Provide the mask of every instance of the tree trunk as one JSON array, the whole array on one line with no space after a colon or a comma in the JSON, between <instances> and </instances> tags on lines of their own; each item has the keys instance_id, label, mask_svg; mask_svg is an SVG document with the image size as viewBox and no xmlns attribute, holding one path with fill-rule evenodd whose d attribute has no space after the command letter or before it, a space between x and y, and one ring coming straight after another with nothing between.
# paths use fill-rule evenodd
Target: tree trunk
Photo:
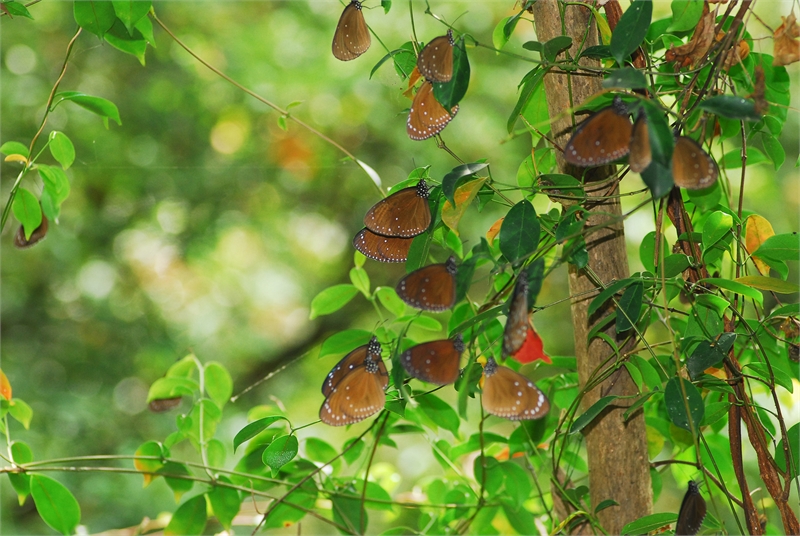
<instances>
[{"instance_id":1,"label":"tree trunk","mask_svg":"<svg viewBox=\"0 0 800 536\"><path fill-rule=\"evenodd\" d=\"M591 503L593 507L610 498L620 504L603 510L597 515L602 526L609 534L620 534L624 525L652 511L652 494L644 417L640 410L625 422L623 414L631 402L627 401L610 406L584 430L588 459ZM613 301L590 317L587 308L598 291L595 276L604 284L630 276L622 224L617 222L587 237L588 267L582 271L570 266L569 280L572 303L575 349L581 387L608 362L613 363L613 348L596 337L587 345L587 334L598 321L613 311ZM536 34L542 43L562 34L572 37L574 43L570 53L574 56L588 29L589 35L583 46L597 45L597 33L591 12L581 6L568 6L556 0L538 0L533 6ZM600 196L613 196L619 192L615 184L597 184L613 172L613 166L584 170L565 163L559 151L557 159L560 172L584 179L587 197L585 208L591 212L586 227L597 225L621 214L618 198L596 199ZM601 91L601 78L550 73L544 79L550 117L555 118L568 109L576 107L588 97ZM602 396L636 394L636 387L624 367L604 382L587 393L583 400L583 410L587 409ZM573 123L571 115L552 122L552 134L561 148L567 143ZM614 323L605 332L612 338L616 338Z\"/></svg>"}]
</instances>

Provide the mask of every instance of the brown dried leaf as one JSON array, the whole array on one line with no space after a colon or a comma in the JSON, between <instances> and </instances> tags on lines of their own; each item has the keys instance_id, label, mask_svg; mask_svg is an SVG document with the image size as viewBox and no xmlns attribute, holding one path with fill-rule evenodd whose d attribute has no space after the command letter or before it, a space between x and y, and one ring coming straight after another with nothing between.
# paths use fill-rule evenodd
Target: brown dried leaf
<instances>
[{"instance_id":1,"label":"brown dried leaf","mask_svg":"<svg viewBox=\"0 0 800 536\"><path fill-rule=\"evenodd\" d=\"M666 61L675 62L679 68L695 65L704 59L714 40L714 14L709 11L708 3L704 3L703 13L697 25L690 41L686 44L679 47L671 46L665 56Z\"/></svg>"},{"instance_id":2,"label":"brown dried leaf","mask_svg":"<svg viewBox=\"0 0 800 536\"><path fill-rule=\"evenodd\" d=\"M775 32L773 36L774 43L773 66L784 66L796 62L800 59L800 41L795 39L800 36L800 29L792 12L788 17L782 17L783 23Z\"/></svg>"},{"instance_id":3,"label":"brown dried leaf","mask_svg":"<svg viewBox=\"0 0 800 536\"><path fill-rule=\"evenodd\" d=\"M748 98L754 99L755 105L755 110L759 115L763 115L767 113L769 109L769 104L765 97L765 74L763 68L759 65L755 67L755 74L754 91Z\"/></svg>"}]
</instances>

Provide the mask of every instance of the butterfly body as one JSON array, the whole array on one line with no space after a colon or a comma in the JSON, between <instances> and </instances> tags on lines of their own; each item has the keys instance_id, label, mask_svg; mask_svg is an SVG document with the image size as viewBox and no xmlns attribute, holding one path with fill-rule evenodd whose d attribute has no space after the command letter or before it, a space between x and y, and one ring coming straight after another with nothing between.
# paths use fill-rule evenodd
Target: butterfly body
<instances>
[{"instance_id":1,"label":"butterfly body","mask_svg":"<svg viewBox=\"0 0 800 536\"><path fill-rule=\"evenodd\" d=\"M490 356L484 368L484 377L482 403L485 411L493 415L511 420L527 420L543 418L548 412L550 407L549 401L541 390L529 379L507 367L499 365Z\"/></svg>"},{"instance_id":2,"label":"butterfly body","mask_svg":"<svg viewBox=\"0 0 800 536\"><path fill-rule=\"evenodd\" d=\"M518 277L510 303L508 317L503 335L503 343L502 354L504 358L510 355L517 353L523 345L527 337L529 324L528 313L528 291L529 287L527 275L524 271L521 271Z\"/></svg>"},{"instance_id":3,"label":"butterfly body","mask_svg":"<svg viewBox=\"0 0 800 536\"><path fill-rule=\"evenodd\" d=\"M700 493L697 485L694 481L690 481L688 485L688 489L684 497L680 508L675 531L676 536L693 536L698 532L706 515L706 502Z\"/></svg>"},{"instance_id":4,"label":"butterfly body","mask_svg":"<svg viewBox=\"0 0 800 536\"><path fill-rule=\"evenodd\" d=\"M451 80L453 72L453 50L454 42L452 30L448 30L446 35L437 37L428 43L421 51L417 59L417 67L420 73L426 80L443 83Z\"/></svg>"},{"instance_id":5,"label":"butterfly body","mask_svg":"<svg viewBox=\"0 0 800 536\"><path fill-rule=\"evenodd\" d=\"M425 140L441 132L458 112L458 104L449 111L435 99L432 82L427 79L419 88L412 102L407 121L407 133L412 140Z\"/></svg>"},{"instance_id":6,"label":"butterfly body","mask_svg":"<svg viewBox=\"0 0 800 536\"><path fill-rule=\"evenodd\" d=\"M340 18L335 31L332 44L332 52L335 57L342 61L349 61L355 59L368 50L371 44L371 39L367 25L362 12L362 4L357 0L352 0L345 8Z\"/></svg>"},{"instance_id":7,"label":"butterfly body","mask_svg":"<svg viewBox=\"0 0 800 536\"><path fill-rule=\"evenodd\" d=\"M579 125L564 148L564 157L567 162L580 167L591 167L603 165L615 161L629 153L632 130L632 126L626 105L619 97L615 97L612 105L596 112Z\"/></svg>"},{"instance_id":8,"label":"butterfly body","mask_svg":"<svg viewBox=\"0 0 800 536\"><path fill-rule=\"evenodd\" d=\"M330 372L323 383L322 391L326 398L318 414L323 423L333 426L343 426L358 422L380 411L385 403L385 390L388 385L388 374L380 354L382 348L374 336L369 344L357 348L345 356Z\"/></svg>"},{"instance_id":9,"label":"butterfly body","mask_svg":"<svg viewBox=\"0 0 800 536\"><path fill-rule=\"evenodd\" d=\"M460 370L460 357L464 350L463 336L459 334L453 339L438 340L420 344L406 350L400 357L401 364L410 376L425 382L441 385L453 384L458 378Z\"/></svg>"},{"instance_id":10,"label":"butterfly body","mask_svg":"<svg viewBox=\"0 0 800 536\"><path fill-rule=\"evenodd\" d=\"M364 224L371 232L383 236L394 237L411 238L425 232L431 223L431 214L428 199L430 191L425 181L422 178L416 186L402 189L375 204L366 214L364 218Z\"/></svg>"},{"instance_id":11,"label":"butterfly body","mask_svg":"<svg viewBox=\"0 0 800 536\"><path fill-rule=\"evenodd\" d=\"M408 274L398 282L396 289L398 296L406 303L416 308L428 311L439 312L450 309L455 305L456 297L456 285L455 276L457 270L454 257L450 257L446 263L429 265L414 271Z\"/></svg>"}]
</instances>

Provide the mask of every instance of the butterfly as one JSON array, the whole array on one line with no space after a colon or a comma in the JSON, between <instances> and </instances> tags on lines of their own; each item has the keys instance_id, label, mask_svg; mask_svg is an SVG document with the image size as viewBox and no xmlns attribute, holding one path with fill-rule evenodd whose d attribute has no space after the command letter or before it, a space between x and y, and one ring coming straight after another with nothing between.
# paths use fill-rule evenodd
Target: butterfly
<instances>
[{"instance_id":1,"label":"butterfly","mask_svg":"<svg viewBox=\"0 0 800 536\"><path fill-rule=\"evenodd\" d=\"M396 289L397 293L402 300L415 308L430 311L439 312L450 309L455 305L456 297L456 282L455 277L457 270L455 258L451 256L445 264L434 264L423 267L408 274L398 282Z\"/></svg>"},{"instance_id":2,"label":"butterfly","mask_svg":"<svg viewBox=\"0 0 800 536\"><path fill-rule=\"evenodd\" d=\"M427 342L411 347L400 355L400 362L408 374L412 377L422 381L439 385L453 384L459 378L460 364L460 358L465 348L462 335L458 334L455 338Z\"/></svg>"},{"instance_id":3,"label":"butterfly","mask_svg":"<svg viewBox=\"0 0 800 536\"><path fill-rule=\"evenodd\" d=\"M503 335L503 339L502 354L504 358L517 353L523 345L527 336L529 323L528 314L528 281L526 272L520 272L511 298L507 320Z\"/></svg>"},{"instance_id":4,"label":"butterfly","mask_svg":"<svg viewBox=\"0 0 800 536\"><path fill-rule=\"evenodd\" d=\"M707 188L714 184L718 178L719 172L717 165L711 157L693 139L683 136L678 136L675 141L675 145L672 160L672 172L675 185L684 188L692 190Z\"/></svg>"},{"instance_id":5,"label":"butterfly","mask_svg":"<svg viewBox=\"0 0 800 536\"><path fill-rule=\"evenodd\" d=\"M454 42L452 30L448 30L446 35L437 37L428 43L421 51L417 59L417 67L422 76L427 80L434 82L447 82L451 80L453 72L453 52Z\"/></svg>"},{"instance_id":6,"label":"butterfly","mask_svg":"<svg viewBox=\"0 0 800 536\"><path fill-rule=\"evenodd\" d=\"M628 154L632 132L632 126L628 113L627 107L619 96L615 96L612 105L592 114L589 118L579 125L564 148L564 157L567 162L580 167L591 167L598 166L612 162Z\"/></svg>"},{"instance_id":7,"label":"butterfly","mask_svg":"<svg viewBox=\"0 0 800 536\"><path fill-rule=\"evenodd\" d=\"M441 132L458 112L458 105L454 106L450 111L446 110L436 99L433 92L433 85L427 79L419 88L412 102L407 121L407 133L412 140L425 140Z\"/></svg>"},{"instance_id":8,"label":"butterfly","mask_svg":"<svg viewBox=\"0 0 800 536\"><path fill-rule=\"evenodd\" d=\"M402 189L375 204L364 216L364 225L372 232L383 236L409 238L416 236L426 231L431 221L431 213L428 201L430 191L425 180L421 179L416 186Z\"/></svg>"},{"instance_id":9,"label":"butterfly","mask_svg":"<svg viewBox=\"0 0 800 536\"><path fill-rule=\"evenodd\" d=\"M541 390L536 387L534 383L524 376L506 367L497 364L491 356L484 367L483 376L484 376L482 402L484 410L493 415L511 420L522 420L539 419L548 413L550 406L549 401Z\"/></svg>"},{"instance_id":10,"label":"butterfly","mask_svg":"<svg viewBox=\"0 0 800 536\"><path fill-rule=\"evenodd\" d=\"M322 392L326 397L318 415L323 422L332 426L341 426L355 423L367 418L381 410L385 403L385 391L388 385L388 374L381 356L381 347L375 336L368 344L357 348L348 354L330 371L322 385Z\"/></svg>"},{"instance_id":11,"label":"butterfly","mask_svg":"<svg viewBox=\"0 0 800 536\"><path fill-rule=\"evenodd\" d=\"M353 245L356 249L367 257L376 261L389 263L396 262L406 262L408 254L413 238L392 237L382 236L374 233L365 227L353 238Z\"/></svg>"},{"instance_id":12,"label":"butterfly","mask_svg":"<svg viewBox=\"0 0 800 536\"><path fill-rule=\"evenodd\" d=\"M629 165L632 172L640 173L646 169L650 164L652 160L648 125L644 114L641 110L633 126L630 144Z\"/></svg>"},{"instance_id":13,"label":"butterfly","mask_svg":"<svg viewBox=\"0 0 800 536\"><path fill-rule=\"evenodd\" d=\"M371 44L371 39L367 25L362 12L362 4L357 0L352 0L345 8L340 18L335 31L332 44L332 50L334 57L342 61L347 61L355 59L368 50Z\"/></svg>"},{"instance_id":14,"label":"butterfly","mask_svg":"<svg viewBox=\"0 0 800 536\"><path fill-rule=\"evenodd\" d=\"M688 489L683 499L679 512L675 532L676 536L691 536L697 534L706 515L706 503L699 491L698 485L693 481L689 481L688 485Z\"/></svg>"},{"instance_id":15,"label":"butterfly","mask_svg":"<svg viewBox=\"0 0 800 536\"><path fill-rule=\"evenodd\" d=\"M42 219L41 223L31 234L29 238L26 238L25 234L24 227L20 226L14 237L13 243L16 248L21 249L26 249L36 244L45 238L48 230L48 220L44 214L42 214Z\"/></svg>"}]
</instances>

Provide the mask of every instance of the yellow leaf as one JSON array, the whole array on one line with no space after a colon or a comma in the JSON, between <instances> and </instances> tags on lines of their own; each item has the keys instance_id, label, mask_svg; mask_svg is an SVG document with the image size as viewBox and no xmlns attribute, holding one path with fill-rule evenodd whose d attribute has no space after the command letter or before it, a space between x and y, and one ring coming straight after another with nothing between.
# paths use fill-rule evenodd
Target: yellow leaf
<instances>
[{"instance_id":1,"label":"yellow leaf","mask_svg":"<svg viewBox=\"0 0 800 536\"><path fill-rule=\"evenodd\" d=\"M9 381L7 377L1 369L0 371L0 396L10 401L12 398L12 388Z\"/></svg>"},{"instance_id":2,"label":"yellow leaf","mask_svg":"<svg viewBox=\"0 0 800 536\"><path fill-rule=\"evenodd\" d=\"M27 164L27 160L23 155L17 154L10 154L5 157L4 161L9 162L19 162L25 164Z\"/></svg>"},{"instance_id":3,"label":"yellow leaf","mask_svg":"<svg viewBox=\"0 0 800 536\"><path fill-rule=\"evenodd\" d=\"M754 213L746 219L745 246L746 250L751 254L757 250L764 241L775 234L770 222L761 216ZM770 268L766 263L753 255L752 259L758 271L763 275L768 275Z\"/></svg>"},{"instance_id":4,"label":"yellow leaf","mask_svg":"<svg viewBox=\"0 0 800 536\"><path fill-rule=\"evenodd\" d=\"M492 245L495 238L499 232L504 218L501 217L494 223L486 233L486 237L490 245Z\"/></svg>"},{"instance_id":5,"label":"yellow leaf","mask_svg":"<svg viewBox=\"0 0 800 536\"><path fill-rule=\"evenodd\" d=\"M488 179L488 177L483 177L468 182L458 187L454 193L455 207L448 201L445 202L442 211L442 221L458 236L458 225L462 217L469 205L473 200L482 186Z\"/></svg>"}]
</instances>

